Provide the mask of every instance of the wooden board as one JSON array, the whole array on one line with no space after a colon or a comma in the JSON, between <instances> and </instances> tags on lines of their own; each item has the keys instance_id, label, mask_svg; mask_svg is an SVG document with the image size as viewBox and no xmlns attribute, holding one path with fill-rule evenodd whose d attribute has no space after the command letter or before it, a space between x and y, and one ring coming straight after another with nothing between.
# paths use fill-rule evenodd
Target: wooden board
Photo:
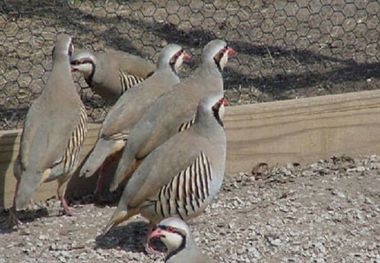
<instances>
[{"instance_id":1,"label":"wooden board","mask_svg":"<svg viewBox=\"0 0 380 263\"><path fill-rule=\"evenodd\" d=\"M13 175L13 164L17 156L19 148L21 130L13 130L9 131L0 131L0 208L6 207L10 207L12 204L16 181ZM95 177L85 180L75 177L70 185L68 192L75 196L90 194L95 185L96 179ZM91 148L97 137L99 126L100 125L92 124L89 127L88 133L81 151L80 156L81 160L85 157L87 153ZM53 181L42 185L38 192L37 192L33 200L46 200L46 199L56 195L57 182Z\"/></svg>"},{"instance_id":2,"label":"wooden board","mask_svg":"<svg viewBox=\"0 0 380 263\"><path fill-rule=\"evenodd\" d=\"M228 171L232 172L241 171L249 171L257 162L265 162L271 164L284 164L290 162L308 163L336 155L346 154L352 156L380 154L380 90L342 94L267 103L234 107L229 107L225 119L228 142Z\"/></svg>"},{"instance_id":3,"label":"wooden board","mask_svg":"<svg viewBox=\"0 0 380 263\"><path fill-rule=\"evenodd\" d=\"M254 165L260 162L265 162L270 165L283 164L290 162L309 163L335 155L346 154L351 156L380 154L380 90L344 94L258 104L227 107L224 119L226 129L228 145L227 154L227 172L231 174L240 171L250 171ZM13 162L16 158L19 145L19 131L0 131L0 207L9 206L13 197L15 181L13 177ZM90 193L94 189L95 179L87 180L74 178L67 192L72 195L78 195ZM94 124L89 127L88 135L81 153L82 158L89 151L96 140L99 126ZM56 185L54 182L45 185L38 193L35 199L40 200L54 195Z\"/></svg>"}]
</instances>

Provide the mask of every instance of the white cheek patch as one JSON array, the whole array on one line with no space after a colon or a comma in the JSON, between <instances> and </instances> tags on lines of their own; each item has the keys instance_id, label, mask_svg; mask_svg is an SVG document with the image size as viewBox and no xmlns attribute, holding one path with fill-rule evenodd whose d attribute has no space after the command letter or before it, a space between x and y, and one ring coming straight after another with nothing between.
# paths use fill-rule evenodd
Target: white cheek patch
<instances>
[{"instance_id":1,"label":"white cheek patch","mask_svg":"<svg viewBox=\"0 0 380 263\"><path fill-rule=\"evenodd\" d=\"M223 70L228 61L228 52L224 52L222 57L221 58L219 62L220 68Z\"/></svg>"},{"instance_id":2,"label":"white cheek patch","mask_svg":"<svg viewBox=\"0 0 380 263\"><path fill-rule=\"evenodd\" d=\"M223 120L225 112L225 106L222 104L219 109L219 116L221 120Z\"/></svg>"},{"instance_id":3,"label":"white cheek patch","mask_svg":"<svg viewBox=\"0 0 380 263\"><path fill-rule=\"evenodd\" d=\"M178 73L178 71L179 69L183 63L183 58L184 54L181 54L177 59L175 63L175 68Z\"/></svg>"},{"instance_id":4,"label":"white cheek patch","mask_svg":"<svg viewBox=\"0 0 380 263\"><path fill-rule=\"evenodd\" d=\"M83 63L85 64L81 64L72 66L74 68L82 73L83 73L84 77L86 77L90 75L93 69L93 65L90 63Z\"/></svg>"},{"instance_id":5,"label":"white cheek patch","mask_svg":"<svg viewBox=\"0 0 380 263\"><path fill-rule=\"evenodd\" d=\"M161 237L161 241L164 243L168 250L168 251L172 251L176 249L181 245L182 241L182 236L178 234L165 231L165 237Z\"/></svg>"}]
</instances>

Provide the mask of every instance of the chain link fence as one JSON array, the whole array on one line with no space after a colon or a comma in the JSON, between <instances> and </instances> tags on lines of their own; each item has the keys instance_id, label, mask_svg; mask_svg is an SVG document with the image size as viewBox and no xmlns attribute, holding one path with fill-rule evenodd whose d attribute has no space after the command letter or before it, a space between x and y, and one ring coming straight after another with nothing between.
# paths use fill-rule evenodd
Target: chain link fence
<instances>
[{"instance_id":1,"label":"chain link fence","mask_svg":"<svg viewBox=\"0 0 380 263\"><path fill-rule=\"evenodd\" d=\"M180 44L189 50L197 58L202 47L213 38L223 38L238 51L238 55L230 61L224 73L226 94L233 104L252 103L283 99L304 97L380 88L380 4L378 0L267 0L251 1L247 0L233 1L170 0L166 1L152 0L139 1L113 0L100 1L64 0L2 0L0 4L0 130L20 127L30 103L38 96L47 80L51 66L51 51L57 34L63 32L73 35L74 46L98 51L109 47L133 53L155 61L161 48L171 42ZM85 103L91 120L97 122L103 120L108 107L99 96L93 94L79 75L75 75L82 98ZM195 58L183 75L187 74L200 62Z\"/></svg>"}]
</instances>

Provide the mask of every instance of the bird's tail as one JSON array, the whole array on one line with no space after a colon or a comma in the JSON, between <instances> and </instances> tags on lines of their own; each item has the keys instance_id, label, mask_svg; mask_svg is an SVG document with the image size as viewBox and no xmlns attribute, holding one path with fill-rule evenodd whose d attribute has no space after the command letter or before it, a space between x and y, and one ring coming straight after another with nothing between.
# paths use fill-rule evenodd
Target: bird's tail
<instances>
[{"instance_id":1,"label":"bird's tail","mask_svg":"<svg viewBox=\"0 0 380 263\"><path fill-rule=\"evenodd\" d=\"M85 160L80 170L79 175L81 177L83 176L88 177L92 176L99 168L104 162L106 159L108 157L120 150L120 149L116 147L116 142L113 140L107 140L100 138L96 143L94 147L90 152L85 159Z\"/></svg>"},{"instance_id":2,"label":"bird's tail","mask_svg":"<svg viewBox=\"0 0 380 263\"><path fill-rule=\"evenodd\" d=\"M120 206L120 202L119 205L104 229L102 230L103 235L107 234L111 229L123 222L127 220L134 215L135 215L138 213L136 209L133 209L129 210L125 209L124 205Z\"/></svg>"},{"instance_id":3,"label":"bird's tail","mask_svg":"<svg viewBox=\"0 0 380 263\"><path fill-rule=\"evenodd\" d=\"M121 182L130 174L135 170L137 166L137 162L133 153L126 148L125 148L123 152L119 162L112 182L109 189L112 192L116 190Z\"/></svg>"},{"instance_id":4,"label":"bird's tail","mask_svg":"<svg viewBox=\"0 0 380 263\"><path fill-rule=\"evenodd\" d=\"M42 174L36 172L24 171L20 177L17 183L16 190L14 198L14 207L16 211L26 209L34 194L35 193L42 182Z\"/></svg>"}]
</instances>

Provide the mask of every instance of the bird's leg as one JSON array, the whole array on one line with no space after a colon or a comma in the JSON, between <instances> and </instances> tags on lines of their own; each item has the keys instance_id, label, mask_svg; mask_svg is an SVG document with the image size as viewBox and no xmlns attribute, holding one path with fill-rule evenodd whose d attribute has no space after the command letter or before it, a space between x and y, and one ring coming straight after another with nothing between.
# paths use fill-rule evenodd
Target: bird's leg
<instances>
[{"instance_id":1,"label":"bird's leg","mask_svg":"<svg viewBox=\"0 0 380 263\"><path fill-rule=\"evenodd\" d=\"M105 170L106 163L108 163L107 159L100 167L98 173L99 173L97 181L96 188L94 194L96 196L100 196L101 194L102 189L104 189L103 184L104 186L105 178Z\"/></svg>"},{"instance_id":2,"label":"bird's leg","mask_svg":"<svg viewBox=\"0 0 380 263\"><path fill-rule=\"evenodd\" d=\"M120 158L121 151L120 151L113 154L107 158L101 166L98 171L99 174L94 194L97 201L101 203L106 203L113 202L114 198L112 193L108 190L109 184L110 183L106 181L110 179L110 176L106 173L114 173L114 171L116 163Z\"/></svg>"},{"instance_id":3,"label":"bird's leg","mask_svg":"<svg viewBox=\"0 0 380 263\"><path fill-rule=\"evenodd\" d=\"M11 210L10 208L9 215L9 220L11 225L16 225L18 227L20 225L22 225L22 223L17 217L16 210L14 206Z\"/></svg>"},{"instance_id":4,"label":"bird's leg","mask_svg":"<svg viewBox=\"0 0 380 263\"><path fill-rule=\"evenodd\" d=\"M19 186L19 179L17 179L16 188L15 187L15 192L13 200L13 207L10 209L9 214L9 220L10 224L13 224L18 226L18 225L23 223L17 218L16 211L16 196L18 192Z\"/></svg>"},{"instance_id":5,"label":"bird's leg","mask_svg":"<svg viewBox=\"0 0 380 263\"><path fill-rule=\"evenodd\" d=\"M10 230L14 228L12 227L17 227L23 223L17 218L16 211L15 200L19 185L19 180L17 180L14 198L13 199L13 207L9 209L9 214L0 219L0 229Z\"/></svg>"},{"instance_id":6,"label":"bird's leg","mask_svg":"<svg viewBox=\"0 0 380 263\"><path fill-rule=\"evenodd\" d=\"M59 181L58 182L57 195L60 201L66 215L73 216L75 215L75 211L71 208L69 207L65 198L65 193L70 176L63 176L57 180Z\"/></svg>"}]
</instances>

